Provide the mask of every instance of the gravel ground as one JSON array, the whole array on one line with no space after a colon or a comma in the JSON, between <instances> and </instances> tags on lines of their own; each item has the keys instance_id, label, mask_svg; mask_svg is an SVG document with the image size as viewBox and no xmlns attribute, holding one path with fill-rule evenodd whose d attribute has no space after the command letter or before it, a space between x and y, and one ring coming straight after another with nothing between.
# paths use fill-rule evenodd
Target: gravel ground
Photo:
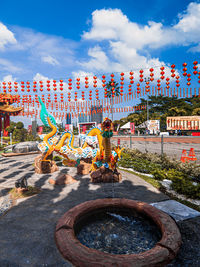
<instances>
[{"instance_id":1,"label":"gravel ground","mask_svg":"<svg viewBox=\"0 0 200 267\"><path fill-rule=\"evenodd\" d=\"M132 174L121 171L123 178L121 183L115 184L113 189L112 184L106 184L94 185L90 183L89 176L77 176L75 168L60 168L60 171L53 174L38 175L34 173L34 169L32 164L35 156L30 156L11 158L4 158L0 157L0 204L2 217L0 214L0 236L1 240L0 245L0 267L16 267L45 266L54 267L71 266L71 264L63 259L59 253L56 247L53 235L54 235L55 227L58 220L63 214L76 205L85 201L100 198L110 197L114 194L115 197L124 197L145 202L150 203L168 200L168 197L140 178ZM196 267L200 266L200 251L199 247L200 241L200 217L177 222L182 235L183 243L179 253L175 260L167 266L179 267ZM8 188L12 188L17 180L25 175L28 179L29 185L40 187L43 190L37 195L26 199L18 200L14 207L7 196ZM55 187L48 184L48 178L57 177L60 172L68 173L73 176L78 182L69 186L59 186Z\"/></svg>"},{"instance_id":2,"label":"gravel ground","mask_svg":"<svg viewBox=\"0 0 200 267\"><path fill-rule=\"evenodd\" d=\"M199 249L200 241L200 217L195 217L197 218L194 218L182 221L179 221L178 224L181 234L182 238L182 245L178 255L177 256L173 261L172 263L167 265L169 267L199 267L200 265L200 247Z\"/></svg>"}]
</instances>

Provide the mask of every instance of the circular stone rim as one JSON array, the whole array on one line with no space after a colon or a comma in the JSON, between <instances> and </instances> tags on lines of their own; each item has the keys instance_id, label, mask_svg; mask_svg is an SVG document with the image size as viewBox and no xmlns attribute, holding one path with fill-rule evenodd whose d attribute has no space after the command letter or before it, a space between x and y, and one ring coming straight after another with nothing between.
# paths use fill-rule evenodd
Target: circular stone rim
<instances>
[{"instance_id":1,"label":"circular stone rim","mask_svg":"<svg viewBox=\"0 0 200 267\"><path fill-rule=\"evenodd\" d=\"M55 240L58 249L64 258L76 266L85 266L89 267L98 266L157 266L164 266L172 260L174 259L178 252L181 245L181 234L174 220L169 215L146 203L122 198L116 198L112 199L100 199L88 201L80 204L74 207L64 214L58 221L55 232ZM133 210L152 219L159 228L162 234L162 238L152 249L136 254L111 254L87 247L80 242L75 235L74 228L75 224L79 221L82 216L86 216L93 211L104 208L108 208L109 207L134 209Z\"/></svg>"}]
</instances>

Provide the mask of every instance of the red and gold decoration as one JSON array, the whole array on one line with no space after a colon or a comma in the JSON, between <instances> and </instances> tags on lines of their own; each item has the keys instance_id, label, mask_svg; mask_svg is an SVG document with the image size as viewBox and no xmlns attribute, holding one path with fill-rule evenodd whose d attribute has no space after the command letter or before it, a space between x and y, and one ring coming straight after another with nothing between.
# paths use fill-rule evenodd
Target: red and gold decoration
<instances>
[{"instance_id":1,"label":"red and gold decoration","mask_svg":"<svg viewBox=\"0 0 200 267\"><path fill-rule=\"evenodd\" d=\"M121 80L120 83L120 95L123 96L123 92L124 82L124 74L122 71L120 75L121 76L120 79Z\"/></svg>"},{"instance_id":2,"label":"red and gold decoration","mask_svg":"<svg viewBox=\"0 0 200 267\"><path fill-rule=\"evenodd\" d=\"M132 93L132 89L131 88L134 83L133 78L134 78L133 75L134 73L132 71L128 74L130 74L130 78L129 76L130 82L128 90L128 94L131 95Z\"/></svg>"},{"instance_id":3,"label":"red and gold decoration","mask_svg":"<svg viewBox=\"0 0 200 267\"><path fill-rule=\"evenodd\" d=\"M25 110L19 114L25 116L37 116L38 100L36 93L44 100L46 107L54 113L56 117L64 118L66 113L69 113L72 118L78 117L80 113L86 116L90 114L90 110L92 106L96 106L98 108L94 112L100 112L101 108L106 113L111 111L111 105L110 96L113 100L113 112L127 112L131 111L132 103L129 104L129 109L119 104L145 96L145 94L152 95L160 94L166 96L189 97L196 96L200 96L200 89L198 85L200 82L200 72L198 69L198 61L195 61L189 64L184 62L181 66L181 73L178 66L176 72L175 68L175 64L170 65L171 75L167 75L169 68L168 66L159 66L152 68L135 70L135 71L106 74L101 75L101 84L98 84L98 75L81 77L82 83L79 77L74 79L74 84L72 83L72 79L62 79L34 81L4 81L0 83L0 93L3 94L16 93L20 94L15 103L21 105ZM119 83L119 95L116 95L116 84ZM106 88L107 83L111 84L111 88ZM159 76L155 80L155 70ZM111 90L111 95L107 93ZM89 86L89 80L91 83ZM83 101L78 101L79 99Z\"/></svg>"},{"instance_id":4,"label":"red and gold decoration","mask_svg":"<svg viewBox=\"0 0 200 267\"><path fill-rule=\"evenodd\" d=\"M174 78L175 76L175 64L172 64L171 67L171 77Z\"/></svg>"},{"instance_id":5,"label":"red and gold decoration","mask_svg":"<svg viewBox=\"0 0 200 267\"><path fill-rule=\"evenodd\" d=\"M4 131L3 133L5 137L6 135L7 137L8 133L6 130L7 127L10 126L10 116L17 116L22 110L22 108L20 107L15 107L11 106L11 104L16 103L18 103L20 96L18 95L14 95L2 93L0 93L0 133L2 130L2 120L4 120Z\"/></svg>"}]
</instances>

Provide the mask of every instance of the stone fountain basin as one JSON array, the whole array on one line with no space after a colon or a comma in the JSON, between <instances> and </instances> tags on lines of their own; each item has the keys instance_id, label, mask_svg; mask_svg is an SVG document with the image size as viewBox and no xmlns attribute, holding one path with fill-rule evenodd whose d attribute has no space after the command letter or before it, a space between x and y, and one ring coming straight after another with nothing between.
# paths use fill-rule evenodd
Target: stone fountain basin
<instances>
[{"instance_id":1,"label":"stone fountain basin","mask_svg":"<svg viewBox=\"0 0 200 267\"><path fill-rule=\"evenodd\" d=\"M85 202L71 209L60 218L56 226L55 237L56 244L62 256L76 266L92 267L103 266L133 266L137 267L141 266L164 266L174 259L178 252L181 245L181 237L180 232L174 220L169 215L146 203L127 199L99 199ZM126 254L119 255L106 253L87 247L80 243L75 234L75 227L80 221L98 210L105 210L111 208L132 210L152 220L159 228L162 234L161 240L151 249L138 254Z\"/></svg>"}]
</instances>

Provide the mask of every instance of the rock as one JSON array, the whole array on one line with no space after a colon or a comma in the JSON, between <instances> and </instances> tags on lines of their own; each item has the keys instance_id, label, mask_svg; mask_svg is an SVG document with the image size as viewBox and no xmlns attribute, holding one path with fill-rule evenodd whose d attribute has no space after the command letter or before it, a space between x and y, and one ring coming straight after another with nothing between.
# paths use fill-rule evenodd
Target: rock
<instances>
[{"instance_id":1,"label":"rock","mask_svg":"<svg viewBox=\"0 0 200 267\"><path fill-rule=\"evenodd\" d=\"M92 158L81 158L80 161L80 163L90 163L91 165L92 161Z\"/></svg>"},{"instance_id":2,"label":"rock","mask_svg":"<svg viewBox=\"0 0 200 267\"><path fill-rule=\"evenodd\" d=\"M45 154L42 154L40 155L35 158L35 172L40 174L51 173L52 173L59 170L58 165L57 167L56 162L52 160L52 155L46 158L50 161L42 161L43 157L44 159Z\"/></svg>"},{"instance_id":3,"label":"rock","mask_svg":"<svg viewBox=\"0 0 200 267\"><path fill-rule=\"evenodd\" d=\"M161 184L168 189L172 188L171 187L172 181L167 179L163 179L165 180L161 181Z\"/></svg>"},{"instance_id":4,"label":"rock","mask_svg":"<svg viewBox=\"0 0 200 267\"><path fill-rule=\"evenodd\" d=\"M21 193L25 192L29 190L26 188L15 188L15 192L18 194L23 194Z\"/></svg>"},{"instance_id":5,"label":"rock","mask_svg":"<svg viewBox=\"0 0 200 267\"><path fill-rule=\"evenodd\" d=\"M38 146L38 142L34 141L28 141L26 142L22 142L12 146L12 152L17 153L21 153L34 152L39 151Z\"/></svg>"},{"instance_id":6,"label":"rock","mask_svg":"<svg viewBox=\"0 0 200 267\"><path fill-rule=\"evenodd\" d=\"M90 175L92 179L92 180L96 180L97 178L102 176L101 172L98 168L98 170L92 172Z\"/></svg>"},{"instance_id":7,"label":"rock","mask_svg":"<svg viewBox=\"0 0 200 267\"><path fill-rule=\"evenodd\" d=\"M89 163L87 163L81 160L79 165L77 167L77 173L83 175L89 174L91 168L91 164Z\"/></svg>"},{"instance_id":8,"label":"rock","mask_svg":"<svg viewBox=\"0 0 200 267\"><path fill-rule=\"evenodd\" d=\"M63 185L72 184L78 181L76 180L71 176L67 174L62 174L55 179L56 180L52 179L49 179L49 183L53 185Z\"/></svg>"},{"instance_id":9,"label":"rock","mask_svg":"<svg viewBox=\"0 0 200 267\"><path fill-rule=\"evenodd\" d=\"M104 182L105 183L116 182L120 182L122 178L121 174L118 172L113 172L112 170L101 167L100 168L95 171L94 171L90 174L91 178L91 182L96 183Z\"/></svg>"},{"instance_id":10,"label":"rock","mask_svg":"<svg viewBox=\"0 0 200 267\"><path fill-rule=\"evenodd\" d=\"M102 166L98 169L100 169L101 173L104 173L106 170L105 166Z\"/></svg>"}]
</instances>

